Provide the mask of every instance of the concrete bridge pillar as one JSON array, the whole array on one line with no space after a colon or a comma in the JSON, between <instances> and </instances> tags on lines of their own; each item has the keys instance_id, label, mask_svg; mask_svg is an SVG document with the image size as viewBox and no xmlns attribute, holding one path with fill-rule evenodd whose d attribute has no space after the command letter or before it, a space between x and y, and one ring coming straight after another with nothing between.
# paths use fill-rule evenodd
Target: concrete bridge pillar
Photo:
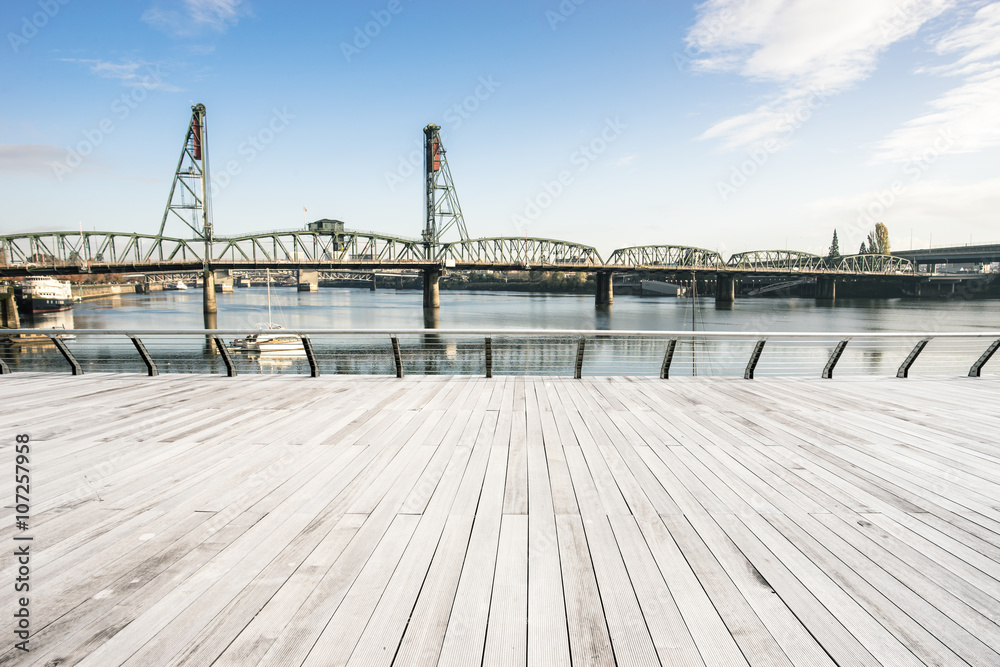
<instances>
[{"instance_id":1,"label":"concrete bridge pillar","mask_svg":"<svg viewBox=\"0 0 1000 667\"><path fill-rule=\"evenodd\" d=\"M829 276L821 276L817 278L816 297L819 300L835 300L836 292L836 278Z\"/></svg>"},{"instance_id":2,"label":"concrete bridge pillar","mask_svg":"<svg viewBox=\"0 0 1000 667\"><path fill-rule=\"evenodd\" d=\"M233 292L233 279L230 270L216 270L213 272L214 276L214 288L216 292Z\"/></svg>"},{"instance_id":3,"label":"concrete bridge pillar","mask_svg":"<svg viewBox=\"0 0 1000 667\"><path fill-rule=\"evenodd\" d=\"M299 292L309 292L318 291L318 270L308 269L299 269L297 272L297 288Z\"/></svg>"},{"instance_id":4,"label":"concrete bridge pillar","mask_svg":"<svg viewBox=\"0 0 1000 667\"><path fill-rule=\"evenodd\" d=\"M595 305L598 307L605 306L609 306L613 304L613 297L612 272L608 271L597 271L596 277Z\"/></svg>"},{"instance_id":5,"label":"concrete bridge pillar","mask_svg":"<svg viewBox=\"0 0 1000 667\"><path fill-rule=\"evenodd\" d=\"M377 291L377 274L373 272L370 287L370 291Z\"/></svg>"},{"instance_id":6,"label":"concrete bridge pillar","mask_svg":"<svg viewBox=\"0 0 1000 667\"><path fill-rule=\"evenodd\" d=\"M441 268L434 268L423 269L423 306L425 309L432 308L440 308L439 285L439 281L442 274Z\"/></svg>"},{"instance_id":7,"label":"concrete bridge pillar","mask_svg":"<svg viewBox=\"0 0 1000 667\"><path fill-rule=\"evenodd\" d=\"M736 278L731 274L725 274L721 273L716 275L716 293L715 295L716 305L725 304L732 304L735 299L735 292Z\"/></svg>"},{"instance_id":8,"label":"concrete bridge pillar","mask_svg":"<svg viewBox=\"0 0 1000 667\"><path fill-rule=\"evenodd\" d=\"M203 270L203 307L204 313L217 313L217 305L215 291L215 273L210 269Z\"/></svg>"},{"instance_id":9,"label":"concrete bridge pillar","mask_svg":"<svg viewBox=\"0 0 1000 667\"><path fill-rule=\"evenodd\" d=\"M4 294L2 303L3 317L2 325L7 328L20 328L19 315L14 294L14 288L10 286Z\"/></svg>"}]
</instances>

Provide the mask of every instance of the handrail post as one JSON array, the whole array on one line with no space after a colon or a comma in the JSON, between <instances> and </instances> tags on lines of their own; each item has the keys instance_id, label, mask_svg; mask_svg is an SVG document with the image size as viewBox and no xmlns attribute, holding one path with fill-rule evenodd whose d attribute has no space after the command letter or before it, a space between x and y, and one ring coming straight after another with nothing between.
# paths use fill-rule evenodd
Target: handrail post
<instances>
[{"instance_id":1,"label":"handrail post","mask_svg":"<svg viewBox=\"0 0 1000 667\"><path fill-rule=\"evenodd\" d=\"M833 370L841 357L850 339L845 339L840 341L839 341L827 362L822 374L822 379L829 379L833 377Z\"/></svg>"},{"instance_id":2,"label":"handrail post","mask_svg":"<svg viewBox=\"0 0 1000 667\"><path fill-rule=\"evenodd\" d=\"M391 339L393 354L397 378L403 378L403 371L400 347L397 336L393 335Z\"/></svg>"},{"instance_id":3,"label":"handrail post","mask_svg":"<svg viewBox=\"0 0 1000 667\"><path fill-rule=\"evenodd\" d=\"M301 338L303 346L310 368L310 375L314 378L320 376L320 373L311 340L307 335L302 335Z\"/></svg>"},{"instance_id":4,"label":"handrail post","mask_svg":"<svg viewBox=\"0 0 1000 667\"><path fill-rule=\"evenodd\" d=\"M921 352L931 339L927 338L921 340L917 343L903 362L897 372L897 378L907 378L909 370Z\"/></svg>"},{"instance_id":5,"label":"handrail post","mask_svg":"<svg viewBox=\"0 0 1000 667\"><path fill-rule=\"evenodd\" d=\"M68 348L63 340L57 335L48 335L62 355L70 365L74 376L83 374L82 368L72 353Z\"/></svg>"},{"instance_id":6,"label":"handrail post","mask_svg":"<svg viewBox=\"0 0 1000 667\"><path fill-rule=\"evenodd\" d=\"M492 342L491 337L485 337L485 378L492 378L493 365Z\"/></svg>"},{"instance_id":7,"label":"handrail post","mask_svg":"<svg viewBox=\"0 0 1000 667\"><path fill-rule=\"evenodd\" d=\"M582 379L582 370L584 358L585 344L585 338L581 336L578 343L577 354L575 366L574 379Z\"/></svg>"},{"instance_id":8,"label":"handrail post","mask_svg":"<svg viewBox=\"0 0 1000 667\"><path fill-rule=\"evenodd\" d=\"M227 377L235 377L237 374L234 363L224 342L218 335L211 335L217 349L222 357L227 369Z\"/></svg>"},{"instance_id":9,"label":"handrail post","mask_svg":"<svg viewBox=\"0 0 1000 667\"><path fill-rule=\"evenodd\" d=\"M660 370L660 379L669 379L669 370L677 343L677 339L669 339Z\"/></svg>"},{"instance_id":10,"label":"handrail post","mask_svg":"<svg viewBox=\"0 0 1000 667\"><path fill-rule=\"evenodd\" d=\"M969 377L980 377L982 368L990 359L1000 346L1000 338L999 340L994 341L973 365L970 369L969 373Z\"/></svg>"},{"instance_id":11,"label":"handrail post","mask_svg":"<svg viewBox=\"0 0 1000 667\"><path fill-rule=\"evenodd\" d=\"M142 341L137 337L129 333L128 335L147 368L148 377L158 376L158 370L153 360L149 354Z\"/></svg>"},{"instance_id":12,"label":"handrail post","mask_svg":"<svg viewBox=\"0 0 1000 667\"><path fill-rule=\"evenodd\" d=\"M750 380L754 379L754 372L760 357L766 341L766 339L762 339L757 342L752 353L745 370L744 378Z\"/></svg>"}]
</instances>

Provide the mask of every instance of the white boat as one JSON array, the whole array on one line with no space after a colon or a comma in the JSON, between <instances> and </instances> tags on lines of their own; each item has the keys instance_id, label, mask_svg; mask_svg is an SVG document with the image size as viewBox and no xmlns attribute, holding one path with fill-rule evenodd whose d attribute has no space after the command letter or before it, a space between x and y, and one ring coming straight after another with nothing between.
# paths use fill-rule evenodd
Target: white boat
<instances>
[{"instance_id":1,"label":"white boat","mask_svg":"<svg viewBox=\"0 0 1000 667\"><path fill-rule=\"evenodd\" d=\"M264 330L233 341L231 346L234 350L267 353L272 353L276 352L294 354L306 354L301 337L295 334L283 331L284 327L271 321L270 279L269 278L269 270L266 274L267 278L267 293L268 323L259 326Z\"/></svg>"},{"instance_id":2,"label":"white boat","mask_svg":"<svg viewBox=\"0 0 1000 667\"><path fill-rule=\"evenodd\" d=\"M72 308L73 300L70 282L47 277L33 276L24 278L21 284L19 308L27 312L35 313L60 311Z\"/></svg>"},{"instance_id":3,"label":"white boat","mask_svg":"<svg viewBox=\"0 0 1000 667\"><path fill-rule=\"evenodd\" d=\"M183 290L187 290L188 288L186 284L182 280L178 280L175 284L168 284L164 286L164 290L171 291Z\"/></svg>"}]
</instances>

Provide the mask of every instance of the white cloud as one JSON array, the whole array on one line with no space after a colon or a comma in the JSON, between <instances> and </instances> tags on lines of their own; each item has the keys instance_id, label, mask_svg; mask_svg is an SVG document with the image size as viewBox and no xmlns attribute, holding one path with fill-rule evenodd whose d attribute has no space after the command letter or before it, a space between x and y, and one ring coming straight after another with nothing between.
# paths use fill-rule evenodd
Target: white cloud
<instances>
[{"instance_id":1,"label":"white cloud","mask_svg":"<svg viewBox=\"0 0 1000 667\"><path fill-rule=\"evenodd\" d=\"M888 190L878 193L868 193L830 198L812 202L809 206L817 223L823 222L838 229L842 249L857 246L874 225L874 221L884 222L889 229L894 246L904 248L903 235L908 236L910 230L934 230L936 245L959 243L971 233L991 241L995 237L996 212L1000 207L1000 177L970 183L945 180L922 180L909 185L897 195L890 195ZM886 206L877 206L884 201Z\"/></svg>"},{"instance_id":2,"label":"white cloud","mask_svg":"<svg viewBox=\"0 0 1000 667\"><path fill-rule=\"evenodd\" d=\"M149 90L157 89L175 93L181 89L164 81L165 73L160 64L137 60L130 60L119 62L106 61L97 59L81 59L65 58L61 61L86 65L92 73L103 78L116 79L126 86L141 86Z\"/></svg>"},{"instance_id":3,"label":"white cloud","mask_svg":"<svg viewBox=\"0 0 1000 667\"><path fill-rule=\"evenodd\" d=\"M816 0L710 0L700 7L698 20L687 35L688 52L696 54L691 64L696 71L736 73L753 81L775 84L777 88L755 110L723 120L708 129L698 138L722 140L727 148L759 144L769 140L786 141L789 137L787 121L819 94L824 97L844 91L865 78L876 68L879 56L894 43L913 35L926 23L954 5L956 0L842 0L835 2Z\"/></svg>"},{"instance_id":4,"label":"white cloud","mask_svg":"<svg viewBox=\"0 0 1000 667\"><path fill-rule=\"evenodd\" d=\"M249 10L242 0L183 0L179 9L172 3L165 5L159 0L156 4L143 13L142 20L158 30L181 37L190 37L200 34L206 29L221 33L237 23L241 17L249 14Z\"/></svg>"},{"instance_id":5,"label":"white cloud","mask_svg":"<svg viewBox=\"0 0 1000 667\"><path fill-rule=\"evenodd\" d=\"M7 145L0 143L0 173L11 175L19 175L28 172L37 173L42 172L51 175L52 171L52 163L63 159L65 155L65 149L53 145L33 144Z\"/></svg>"},{"instance_id":6,"label":"white cloud","mask_svg":"<svg viewBox=\"0 0 1000 667\"><path fill-rule=\"evenodd\" d=\"M872 162L903 162L912 159L930 146L943 131L952 134L957 138L948 152L955 153L969 153L1000 144L1000 3L992 3L976 12L971 21L958 27L941 38L934 47L938 54L963 54L953 63L920 71L939 75L965 77L962 84L949 90L930 103L931 111L909 121L877 144Z\"/></svg>"}]
</instances>

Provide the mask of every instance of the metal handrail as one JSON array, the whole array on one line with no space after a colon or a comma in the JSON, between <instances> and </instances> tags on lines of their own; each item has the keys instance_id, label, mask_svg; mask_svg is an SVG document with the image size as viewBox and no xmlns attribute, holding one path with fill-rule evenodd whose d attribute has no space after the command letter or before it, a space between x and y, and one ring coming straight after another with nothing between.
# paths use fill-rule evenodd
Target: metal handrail
<instances>
[{"instance_id":1,"label":"metal handrail","mask_svg":"<svg viewBox=\"0 0 1000 667\"><path fill-rule=\"evenodd\" d=\"M299 335L423 335L430 334L453 335L484 335L504 336L513 335L614 337L619 336L665 338L789 338L840 339L871 338L1000 338L1000 331L963 332L866 332L720 331L616 330L459 328L443 329L407 328L339 329L285 328L281 332ZM129 336L157 335L200 336L217 334L226 335L244 335L261 332L258 328L200 329L68 329L24 328L18 329L0 329L1 335L22 334L71 334Z\"/></svg>"},{"instance_id":2,"label":"metal handrail","mask_svg":"<svg viewBox=\"0 0 1000 667\"><path fill-rule=\"evenodd\" d=\"M825 379L833 378L834 369L851 340L918 339L896 372L897 378L907 378L911 367L932 339L989 339L991 344L980 353L968 372L969 377L980 377L982 369L1000 347L1000 331L954 332L826 332L664 331L545 329L384 329L282 329L282 333L296 335L301 338L311 377L319 377L321 356L314 340L315 336L365 337L391 344L391 357L396 377L401 378L408 372L400 340L407 337L472 336L471 344L463 343L467 352L478 348L482 351L486 378L494 374L494 337L499 341L512 338L576 340L575 360L564 369L552 358L539 360L529 373L527 360L522 374L542 374L538 371L572 372L574 378L582 378L588 350L587 340L612 339L656 340L665 342L659 372L660 379L670 378L670 367L678 340L690 340L693 367L697 339L755 343L742 377L752 381L767 341L799 340L836 342L819 375ZM37 341L40 334L52 342L75 375L84 373L83 367L66 342L67 335L112 339L117 337L131 341L150 376L158 375L157 363L143 343L141 338L159 336L201 338L209 342L225 365L227 376L237 375L237 365L231 357L222 337L259 333L260 329L192 329L188 330L148 329L109 330L105 329L8 329L1 332L13 337L27 334ZM407 354L426 354L422 361L433 365L445 361L435 342L424 347L407 347ZM616 362L618 371L606 375L628 375L621 368L637 361L632 354ZM531 344L511 347L523 356L532 353ZM0 353L0 375L12 372ZM784 370L794 365L779 359L773 364ZM325 349L335 357L338 353L335 347ZM458 374L467 374L468 367L457 370ZM709 354L706 361L714 363Z\"/></svg>"}]
</instances>

